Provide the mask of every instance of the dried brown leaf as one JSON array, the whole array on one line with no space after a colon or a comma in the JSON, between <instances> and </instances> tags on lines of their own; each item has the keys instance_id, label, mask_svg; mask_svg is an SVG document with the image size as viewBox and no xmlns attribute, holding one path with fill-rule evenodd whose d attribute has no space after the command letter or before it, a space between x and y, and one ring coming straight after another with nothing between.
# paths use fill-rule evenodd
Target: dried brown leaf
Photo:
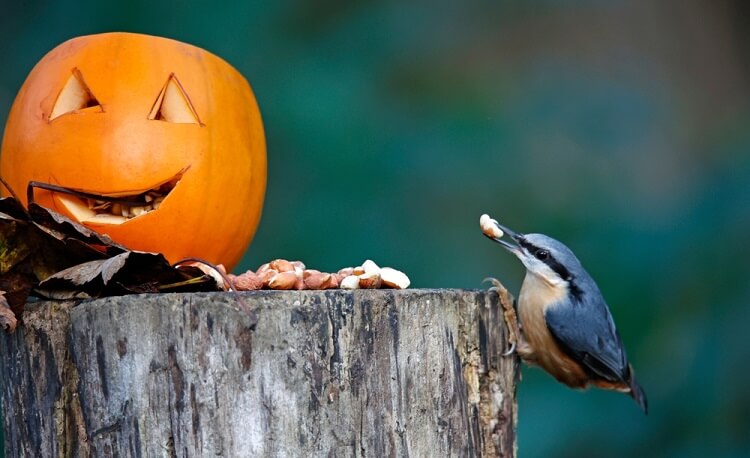
<instances>
[{"instance_id":1,"label":"dried brown leaf","mask_svg":"<svg viewBox=\"0 0 750 458\"><path fill-rule=\"evenodd\" d=\"M178 269L170 265L162 254L132 251L128 251L108 259L91 261L68 268L53 275L40 283L36 291L44 297L59 299L94 297L132 293L175 291L211 291L219 290L214 280L195 267L187 266Z\"/></svg>"},{"instance_id":2,"label":"dried brown leaf","mask_svg":"<svg viewBox=\"0 0 750 458\"><path fill-rule=\"evenodd\" d=\"M0 291L0 325L5 331L9 333L13 333L17 326L17 319L15 315L11 309L4 292Z\"/></svg>"},{"instance_id":3,"label":"dried brown leaf","mask_svg":"<svg viewBox=\"0 0 750 458\"><path fill-rule=\"evenodd\" d=\"M27 297L32 290L42 297L64 299L83 298L132 293L178 291L214 291L219 289L215 282L196 267L174 268L161 254L129 251L124 247L113 242L108 236L99 234L52 210L31 203L27 212L15 198L1 198L0 203L0 290L5 291L4 299L16 315L22 313Z\"/></svg>"},{"instance_id":4,"label":"dried brown leaf","mask_svg":"<svg viewBox=\"0 0 750 458\"><path fill-rule=\"evenodd\" d=\"M0 212L3 216L1 217L4 219L13 219L25 221L29 219L26 210L15 198L11 197L7 197L3 198L0 198Z\"/></svg>"},{"instance_id":5,"label":"dried brown leaf","mask_svg":"<svg viewBox=\"0 0 750 458\"><path fill-rule=\"evenodd\" d=\"M125 247L114 242L111 238L106 235L100 234L78 223L63 215L34 203L30 203L28 212L31 219L37 227L49 235L61 241L68 239L74 239L83 242L96 250L109 255L113 255L129 251Z\"/></svg>"}]
</instances>

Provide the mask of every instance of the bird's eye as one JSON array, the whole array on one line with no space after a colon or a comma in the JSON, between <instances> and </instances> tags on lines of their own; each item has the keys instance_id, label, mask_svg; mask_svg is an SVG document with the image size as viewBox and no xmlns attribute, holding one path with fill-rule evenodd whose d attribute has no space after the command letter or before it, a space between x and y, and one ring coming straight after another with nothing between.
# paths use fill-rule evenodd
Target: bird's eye
<instances>
[{"instance_id":1,"label":"bird's eye","mask_svg":"<svg viewBox=\"0 0 750 458\"><path fill-rule=\"evenodd\" d=\"M540 260L545 260L549 258L549 252L546 250L540 249L535 252L535 257Z\"/></svg>"}]
</instances>

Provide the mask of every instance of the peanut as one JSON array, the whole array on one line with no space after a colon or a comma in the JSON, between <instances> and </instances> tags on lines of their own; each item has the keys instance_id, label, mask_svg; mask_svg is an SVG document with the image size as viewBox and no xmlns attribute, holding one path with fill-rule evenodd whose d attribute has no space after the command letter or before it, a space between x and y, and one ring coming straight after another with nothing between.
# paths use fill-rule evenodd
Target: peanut
<instances>
[{"instance_id":1,"label":"peanut","mask_svg":"<svg viewBox=\"0 0 750 458\"><path fill-rule=\"evenodd\" d=\"M270 268L277 270L279 272L286 272L295 270L295 266L289 261L281 259L276 259L269 263Z\"/></svg>"},{"instance_id":2,"label":"peanut","mask_svg":"<svg viewBox=\"0 0 750 458\"><path fill-rule=\"evenodd\" d=\"M487 214L483 214L480 218L480 226L484 234L489 237L497 239L501 238L505 233L498 227L498 222Z\"/></svg>"},{"instance_id":3,"label":"peanut","mask_svg":"<svg viewBox=\"0 0 750 458\"><path fill-rule=\"evenodd\" d=\"M407 275L402 272L392 268L388 267L380 268L380 273L382 280L383 285L387 287L399 289L406 289L410 285L410 281Z\"/></svg>"},{"instance_id":4,"label":"peanut","mask_svg":"<svg viewBox=\"0 0 750 458\"><path fill-rule=\"evenodd\" d=\"M238 275L229 274L228 277L232 282L235 288L240 291L245 291L258 290L263 287L263 281L258 275L251 271Z\"/></svg>"},{"instance_id":5,"label":"peanut","mask_svg":"<svg viewBox=\"0 0 750 458\"><path fill-rule=\"evenodd\" d=\"M365 273L379 273L380 269L380 268L376 263L371 260L367 259L362 265L362 269L363 268Z\"/></svg>"},{"instance_id":6,"label":"peanut","mask_svg":"<svg viewBox=\"0 0 750 458\"><path fill-rule=\"evenodd\" d=\"M382 281L379 272L366 272L359 276L359 287L363 289L376 289L381 287Z\"/></svg>"},{"instance_id":7,"label":"peanut","mask_svg":"<svg viewBox=\"0 0 750 458\"><path fill-rule=\"evenodd\" d=\"M268 282L268 287L275 290L288 290L294 288L297 281L296 273L292 270L277 273L270 278Z\"/></svg>"},{"instance_id":8,"label":"peanut","mask_svg":"<svg viewBox=\"0 0 750 458\"><path fill-rule=\"evenodd\" d=\"M312 272L308 270L304 279L304 283L307 289L316 290L326 289L330 289L332 284L332 275L328 273L324 273L317 271Z\"/></svg>"},{"instance_id":9,"label":"peanut","mask_svg":"<svg viewBox=\"0 0 750 458\"><path fill-rule=\"evenodd\" d=\"M340 288L345 289L360 289L360 278L355 275L350 275L343 278L340 282Z\"/></svg>"}]
</instances>

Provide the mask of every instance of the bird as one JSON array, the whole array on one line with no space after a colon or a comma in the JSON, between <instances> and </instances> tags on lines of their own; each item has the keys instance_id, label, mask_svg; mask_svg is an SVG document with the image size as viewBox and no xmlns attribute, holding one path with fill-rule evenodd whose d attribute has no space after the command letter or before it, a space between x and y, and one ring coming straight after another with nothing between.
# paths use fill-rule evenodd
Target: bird
<instances>
[{"instance_id":1,"label":"bird","mask_svg":"<svg viewBox=\"0 0 750 458\"><path fill-rule=\"evenodd\" d=\"M517 307L520 320L518 342L511 348L528 364L539 366L562 383L575 389L585 389L590 386L628 393L644 413L649 413L646 393L637 380L607 304L598 286L572 251L563 243L544 234L524 234L516 232L500 224L484 213L480 219L480 225L485 236L498 243L518 258L527 269L517 301ZM503 238L506 233L510 241Z\"/></svg>"}]
</instances>

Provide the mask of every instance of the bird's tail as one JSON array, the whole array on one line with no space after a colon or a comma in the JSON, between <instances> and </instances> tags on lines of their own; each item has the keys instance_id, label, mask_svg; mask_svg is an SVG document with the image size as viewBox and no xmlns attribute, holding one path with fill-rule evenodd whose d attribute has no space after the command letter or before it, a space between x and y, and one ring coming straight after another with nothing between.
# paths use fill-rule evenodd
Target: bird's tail
<instances>
[{"instance_id":1,"label":"bird's tail","mask_svg":"<svg viewBox=\"0 0 750 458\"><path fill-rule=\"evenodd\" d=\"M629 377L627 381L628 385L630 389L629 394L635 401L644 413L644 414L648 414L648 403L645 391L643 389L637 381L633 370L631 365L629 368Z\"/></svg>"}]
</instances>

